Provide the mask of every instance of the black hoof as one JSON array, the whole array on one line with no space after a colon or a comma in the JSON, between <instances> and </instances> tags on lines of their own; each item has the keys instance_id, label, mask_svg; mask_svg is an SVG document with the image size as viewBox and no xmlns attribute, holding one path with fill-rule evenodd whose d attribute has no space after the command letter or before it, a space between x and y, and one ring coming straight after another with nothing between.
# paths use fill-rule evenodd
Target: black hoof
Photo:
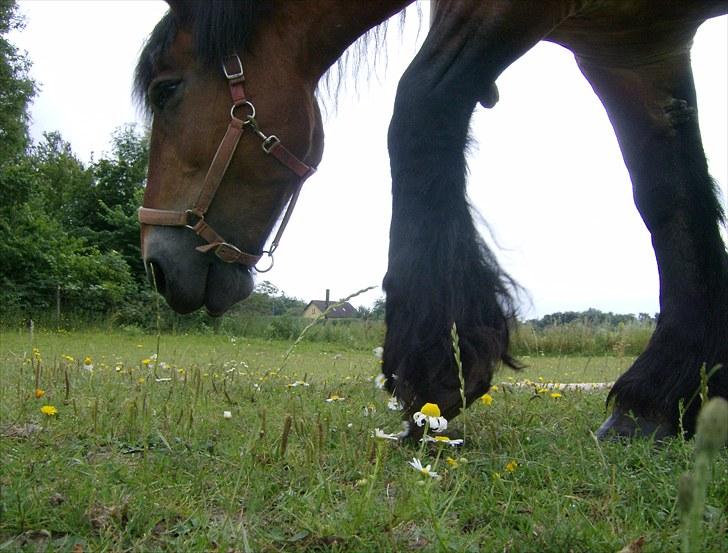
<instances>
[{"instance_id":1,"label":"black hoof","mask_svg":"<svg viewBox=\"0 0 728 553\"><path fill-rule=\"evenodd\" d=\"M601 440L625 438L652 438L656 441L661 441L670 437L674 437L677 433L675 428L672 424L662 421L634 415L633 414L616 409L609 417L599 428L596 433L597 438Z\"/></svg>"}]
</instances>

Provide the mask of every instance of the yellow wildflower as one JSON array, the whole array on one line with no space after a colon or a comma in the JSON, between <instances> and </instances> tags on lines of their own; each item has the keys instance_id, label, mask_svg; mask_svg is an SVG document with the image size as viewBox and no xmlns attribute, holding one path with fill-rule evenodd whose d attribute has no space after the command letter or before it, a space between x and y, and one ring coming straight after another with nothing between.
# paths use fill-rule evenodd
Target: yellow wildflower
<instances>
[{"instance_id":1,"label":"yellow wildflower","mask_svg":"<svg viewBox=\"0 0 728 553\"><path fill-rule=\"evenodd\" d=\"M558 399L562 397L562 394L558 392L552 392L550 395L550 397L554 399Z\"/></svg>"},{"instance_id":2,"label":"yellow wildflower","mask_svg":"<svg viewBox=\"0 0 728 553\"><path fill-rule=\"evenodd\" d=\"M507 472L512 473L516 471L518 467L518 464L516 460L512 460L506 464L505 469Z\"/></svg>"},{"instance_id":3,"label":"yellow wildflower","mask_svg":"<svg viewBox=\"0 0 728 553\"><path fill-rule=\"evenodd\" d=\"M493 401L493 397L488 393L486 393L480 398L482 403L486 406L490 406Z\"/></svg>"},{"instance_id":4,"label":"yellow wildflower","mask_svg":"<svg viewBox=\"0 0 728 553\"><path fill-rule=\"evenodd\" d=\"M446 460L447 464L452 468L455 469L459 467L459 464L457 460L451 457L447 457Z\"/></svg>"},{"instance_id":5,"label":"yellow wildflower","mask_svg":"<svg viewBox=\"0 0 728 553\"><path fill-rule=\"evenodd\" d=\"M37 388L36 388L34 393L36 398L41 398L45 395L45 391L43 389Z\"/></svg>"},{"instance_id":6,"label":"yellow wildflower","mask_svg":"<svg viewBox=\"0 0 728 553\"><path fill-rule=\"evenodd\" d=\"M50 405L45 405L40 408L41 413L42 413L47 416L55 416L58 412L56 408L54 406Z\"/></svg>"}]
</instances>

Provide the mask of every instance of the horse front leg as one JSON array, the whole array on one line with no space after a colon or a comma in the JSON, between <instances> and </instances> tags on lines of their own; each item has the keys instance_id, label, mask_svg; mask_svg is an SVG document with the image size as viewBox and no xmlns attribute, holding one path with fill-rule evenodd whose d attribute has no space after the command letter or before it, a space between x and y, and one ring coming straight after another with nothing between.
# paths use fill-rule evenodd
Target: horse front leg
<instances>
[{"instance_id":1,"label":"horse front leg","mask_svg":"<svg viewBox=\"0 0 728 553\"><path fill-rule=\"evenodd\" d=\"M516 368L517 364L508 353L509 325L515 314L511 294L513 285L477 232L466 196L466 149L470 117L477 102L492 104L495 78L506 67L548 32L562 7L562 2L545 2L527 8L521 3L470 3L441 1L436 4L432 27L424 45L400 81L388 137L393 185L393 197L388 270L385 280L387 333L385 340L383 369L390 390L405 402L405 419L427 402L437 403L446 419L459 414L464 400L467 405L489 389L493 372L500 362ZM462 361L462 378L454 357L451 330L456 324Z\"/></svg>"},{"instance_id":2,"label":"horse front leg","mask_svg":"<svg viewBox=\"0 0 728 553\"><path fill-rule=\"evenodd\" d=\"M689 435L693 434L700 401L698 396L702 367L712 375L708 383L709 394L728 397L728 255L720 233L720 223L724 220L714 183L709 174L699 131L696 98L688 54L682 53L660 62L627 68L601 67L582 63L581 68L604 103L615 130L632 180L636 205L652 237L660 278L660 313L655 331L646 349L616 382L609 395L613 403L613 413L597 432L601 438L611 435L629 436L653 434L658 439L684 431Z\"/></svg>"}]
</instances>

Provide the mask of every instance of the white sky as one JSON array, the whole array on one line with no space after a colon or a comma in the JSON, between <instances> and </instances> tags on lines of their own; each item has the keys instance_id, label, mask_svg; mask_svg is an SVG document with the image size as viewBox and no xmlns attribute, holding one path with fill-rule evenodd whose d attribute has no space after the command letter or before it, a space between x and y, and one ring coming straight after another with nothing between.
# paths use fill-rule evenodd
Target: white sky
<instances>
[{"instance_id":1,"label":"white sky","mask_svg":"<svg viewBox=\"0 0 728 553\"><path fill-rule=\"evenodd\" d=\"M655 313L658 309L658 279L649 237L633 205L630 183L607 116L567 50L543 42L515 63L499 78L500 101L493 110L478 109L472 122L473 135L478 145L470 156L470 195L495 237L499 259L529 294L522 302L523 314L530 317L557 311L597 308L605 311ZM390 181L386 136L397 80L426 34L428 4L422 2L422 23L413 12L400 38L396 21L390 26L387 59L370 78L360 73L356 93L352 82L326 116L326 149L318 173L308 180L276 256L276 268L259 279L267 278L288 294L307 300L322 298L327 287L335 299L370 285L380 284L386 270L390 199ZM31 75L42 87L31 109L33 138L37 141L45 131L59 130L83 161L108 150L112 130L126 122L142 122L130 99L133 70L141 45L167 7L159 0L48 1L20 0L20 11L26 18L26 29L10 38L28 53L33 63ZM693 51L702 132L712 174L718 181L724 198L728 197L728 16L709 21L699 30ZM370 304L383 293L380 288L352 301L356 304Z\"/></svg>"}]
</instances>

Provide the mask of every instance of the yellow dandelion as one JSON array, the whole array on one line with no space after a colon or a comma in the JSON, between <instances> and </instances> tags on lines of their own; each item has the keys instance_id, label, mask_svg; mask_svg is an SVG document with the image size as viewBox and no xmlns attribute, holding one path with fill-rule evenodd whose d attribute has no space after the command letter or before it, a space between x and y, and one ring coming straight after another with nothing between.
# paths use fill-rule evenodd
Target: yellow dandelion
<instances>
[{"instance_id":1,"label":"yellow dandelion","mask_svg":"<svg viewBox=\"0 0 728 553\"><path fill-rule=\"evenodd\" d=\"M519 465L518 464L516 460L512 460L506 464L505 469L508 473L512 473L516 471Z\"/></svg>"},{"instance_id":2,"label":"yellow dandelion","mask_svg":"<svg viewBox=\"0 0 728 553\"><path fill-rule=\"evenodd\" d=\"M558 392L552 392L550 395L550 397L554 399L558 399L562 397L562 394Z\"/></svg>"},{"instance_id":3,"label":"yellow dandelion","mask_svg":"<svg viewBox=\"0 0 728 553\"><path fill-rule=\"evenodd\" d=\"M147 358L146 358L141 361L142 365L147 366L151 363L151 359Z\"/></svg>"},{"instance_id":4,"label":"yellow dandelion","mask_svg":"<svg viewBox=\"0 0 728 553\"><path fill-rule=\"evenodd\" d=\"M58 411L57 410L54 406L50 405L45 405L40 408L40 412L49 417L57 415Z\"/></svg>"},{"instance_id":5,"label":"yellow dandelion","mask_svg":"<svg viewBox=\"0 0 728 553\"><path fill-rule=\"evenodd\" d=\"M498 389L499 389L497 385L492 385L489 391L494 392L498 391Z\"/></svg>"},{"instance_id":6,"label":"yellow dandelion","mask_svg":"<svg viewBox=\"0 0 728 553\"><path fill-rule=\"evenodd\" d=\"M459 462L455 459L451 457L447 457L446 459L447 465L454 469L455 469L459 467Z\"/></svg>"},{"instance_id":7,"label":"yellow dandelion","mask_svg":"<svg viewBox=\"0 0 728 553\"><path fill-rule=\"evenodd\" d=\"M43 389L37 388L36 388L34 393L36 398L42 398L45 394L46 393Z\"/></svg>"},{"instance_id":8,"label":"yellow dandelion","mask_svg":"<svg viewBox=\"0 0 728 553\"><path fill-rule=\"evenodd\" d=\"M480 398L482 403L486 406L490 406L493 401L493 397L488 393L486 393Z\"/></svg>"}]
</instances>

